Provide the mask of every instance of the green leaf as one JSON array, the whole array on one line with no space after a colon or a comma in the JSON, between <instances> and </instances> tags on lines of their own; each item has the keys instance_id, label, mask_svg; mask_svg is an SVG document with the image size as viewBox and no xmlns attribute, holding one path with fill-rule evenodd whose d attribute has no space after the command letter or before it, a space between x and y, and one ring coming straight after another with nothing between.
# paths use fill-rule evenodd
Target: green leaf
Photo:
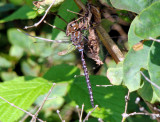
<instances>
[{"instance_id":1,"label":"green leaf","mask_svg":"<svg viewBox=\"0 0 160 122\"><path fill-rule=\"evenodd\" d=\"M51 0L47 0L43 1L43 5L42 2L40 8L45 7L43 8L48 8L49 6L50 5L54 2ZM55 0L55 1L52 7L56 7L60 5L60 4L64 2L64 0Z\"/></svg>"},{"instance_id":2,"label":"green leaf","mask_svg":"<svg viewBox=\"0 0 160 122\"><path fill-rule=\"evenodd\" d=\"M65 0L61 6L60 6L57 14L61 16L61 17L65 19L65 21L69 22L78 15L75 14L75 13L68 12L67 9L72 11L74 12L78 12L79 10L78 6L77 6L73 0ZM66 29L64 28L68 25L58 17L56 17L54 22L53 25L55 25L55 26L64 30ZM52 39L55 39L57 35L60 31L61 30L53 29L52 35ZM82 0L82 2L86 2L86 0ZM62 38L64 38L63 36Z\"/></svg>"},{"instance_id":3,"label":"green leaf","mask_svg":"<svg viewBox=\"0 0 160 122\"><path fill-rule=\"evenodd\" d=\"M153 82L159 86L160 86L160 55L159 57L160 51L160 44L156 42L155 41L151 48L149 55L148 64L148 71L152 82ZM153 89L158 97L160 98L160 89L159 89L152 85Z\"/></svg>"},{"instance_id":4,"label":"green leaf","mask_svg":"<svg viewBox=\"0 0 160 122\"><path fill-rule=\"evenodd\" d=\"M51 89L52 84L48 83L49 82L42 78L31 78L23 77L21 78L16 79L6 82L0 83L0 96L4 98L8 101L21 108L25 110L26 110L31 106L38 96L44 94L49 91L50 87ZM12 106L4 101L0 99L0 115L1 121L6 122L13 122L20 118L20 117L25 113L20 110ZM29 79L31 80L26 80Z\"/></svg>"},{"instance_id":5,"label":"green leaf","mask_svg":"<svg viewBox=\"0 0 160 122\"><path fill-rule=\"evenodd\" d=\"M39 65L34 61L31 59L27 59L27 60L22 62L21 65L21 69L23 73L27 76L27 75L30 76L38 76L38 75L40 71L40 65Z\"/></svg>"},{"instance_id":6,"label":"green leaf","mask_svg":"<svg viewBox=\"0 0 160 122\"><path fill-rule=\"evenodd\" d=\"M17 73L12 71L13 72L1 72L1 77L3 81L8 81L13 79L17 77Z\"/></svg>"},{"instance_id":7,"label":"green leaf","mask_svg":"<svg viewBox=\"0 0 160 122\"><path fill-rule=\"evenodd\" d=\"M10 3L17 5L22 5L24 1L25 0L9 0Z\"/></svg>"},{"instance_id":8,"label":"green leaf","mask_svg":"<svg viewBox=\"0 0 160 122\"><path fill-rule=\"evenodd\" d=\"M24 49L16 45L13 45L10 49L10 53L9 51L10 56L13 56L17 58L18 59L19 59L23 56L24 50ZM17 54L17 52L18 52L18 53Z\"/></svg>"},{"instance_id":9,"label":"green leaf","mask_svg":"<svg viewBox=\"0 0 160 122\"><path fill-rule=\"evenodd\" d=\"M0 4L0 13L2 13L8 11L16 9L14 8L16 7L12 4Z\"/></svg>"},{"instance_id":10,"label":"green leaf","mask_svg":"<svg viewBox=\"0 0 160 122\"><path fill-rule=\"evenodd\" d=\"M131 11L136 13L140 13L142 10L150 5L154 2L159 1L157 0L110 0L112 5L116 8L119 9Z\"/></svg>"},{"instance_id":11,"label":"green leaf","mask_svg":"<svg viewBox=\"0 0 160 122\"><path fill-rule=\"evenodd\" d=\"M40 14L44 13L53 2L52 0L42 0L44 1L39 1L36 3L34 3L35 5L33 9L36 10L38 10L36 11ZM56 12L61 4L65 1L63 0L55 0L53 5L52 6L50 10L52 12Z\"/></svg>"},{"instance_id":12,"label":"green leaf","mask_svg":"<svg viewBox=\"0 0 160 122\"><path fill-rule=\"evenodd\" d=\"M43 77L48 80L50 81L51 80L55 82L67 81L72 80L73 80L74 76L76 75L80 75L80 70L76 67L65 64L60 64L62 65L57 65L52 67L45 73Z\"/></svg>"},{"instance_id":13,"label":"green leaf","mask_svg":"<svg viewBox=\"0 0 160 122\"><path fill-rule=\"evenodd\" d=\"M160 101L160 97L158 97L153 89L151 84L147 81L143 78L145 77L142 77L143 83L144 81L143 87L138 90L138 93L144 100L149 102L150 103L154 104L156 102ZM145 75L146 76L149 78L148 72L144 71L146 72L143 72Z\"/></svg>"},{"instance_id":14,"label":"green leaf","mask_svg":"<svg viewBox=\"0 0 160 122\"><path fill-rule=\"evenodd\" d=\"M138 20L135 24L135 31L136 35L144 39L149 39L149 37L155 38L159 36L160 36L160 31L159 33L160 27L160 17L159 13L160 9L160 1L158 2L153 3L151 6L150 6L142 11L138 17Z\"/></svg>"},{"instance_id":15,"label":"green leaf","mask_svg":"<svg viewBox=\"0 0 160 122\"><path fill-rule=\"evenodd\" d=\"M90 76L90 80L92 85L93 95L95 104L99 105L100 110L97 110L93 112L92 116L106 120L108 122L112 122L117 121L117 122L121 121L122 117L121 115L124 111L125 106L125 102L124 98L127 93L127 89L124 88L120 86L114 86L105 88L103 87L96 87L96 85L108 85L110 84L108 79L106 77L102 76ZM69 97L70 95L71 99L75 100L78 105L80 106L84 103L85 106L85 110L88 112L90 110L91 106L89 95L86 82L85 77L77 77L73 83L69 92Z\"/></svg>"},{"instance_id":16,"label":"green leaf","mask_svg":"<svg viewBox=\"0 0 160 122\"><path fill-rule=\"evenodd\" d=\"M0 69L3 68L8 68L12 66L12 62L1 56L0 57Z\"/></svg>"},{"instance_id":17,"label":"green leaf","mask_svg":"<svg viewBox=\"0 0 160 122\"><path fill-rule=\"evenodd\" d=\"M25 50L30 52L30 48L33 42L33 40L28 36L23 33L18 31L17 29L13 28L11 29L9 29L7 33L8 35L9 40L12 45L21 47L22 48Z\"/></svg>"},{"instance_id":18,"label":"green leaf","mask_svg":"<svg viewBox=\"0 0 160 122\"><path fill-rule=\"evenodd\" d=\"M19 51L23 49L23 51L24 51L28 54L37 55L43 57L43 58L51 55L53 49L52 48L50 44L50 43L45 42L45 41L29 37L29 36L23 33L18 31L18 30L14 28L10 28L12 29L9 29L7 33L8 35L9 41L13 46L10 51L11 54L16 56L20 56L22 52L22 51L16 55L14 51L19 50ZM35 42L37 43L34 43ZM16 48L17 47L19 48Z\"/></svg>"},{"instance_id":19,"label":"green leaf","mask_svg":"<svg viewBox=\"0 0 160 122\"><path fill-rule=\"evenodd\" d=\"M111 84L116 85L120 85L122 83L123 77L123 63L121 62L119 63L118 63L116 67L112 68L109 68L107 71L107 76L111 83Z\"/></svg>"},{"instance_id":20,"label":"green leaf","mask_svg":"<svg viewBox=\"0 0 160 122\"><path fill-rule=\"evenodd\" d=\"M23 6L15 12L9 16L8 16L5 18L0 20L0 23L2 23L15 20L20 19L24 20L25 19L33 19L37 16L36 11L33 11L32 8L31 8L28 6L25 5Z\"/></svg>"},{"instance_id":21,"label":"green leaf","mask_svg":"<svg viewBox=\"0 0 160 122\"><path fill-rule=\"evenodd\" d=\"M127 86L130 92L134 91L140 88L141 88L141 81L140 72L139 72L141 68L147 68L147 61L149 53L150 47L152 43L150 42L145 42L143 46L143 49L138 51L135 51L132 49L131 48L127 55L124 61L123 66L123 82L125 86Z\"/></svg>"},{"instance_id":22,"label":"green leaf","mask_svg":"<svg viewBox=\"0 0 160 122\"><path fill-rule=\"evenodd\" d=\"M134 17L136 18L132 21L128 34L128 40L129 48L133 48L131 47L136 44L142 40L144 39L139 37L135 34L134 30L136 22L137 24L138 18L139 17Z\"/></svg>"}]
</instances>

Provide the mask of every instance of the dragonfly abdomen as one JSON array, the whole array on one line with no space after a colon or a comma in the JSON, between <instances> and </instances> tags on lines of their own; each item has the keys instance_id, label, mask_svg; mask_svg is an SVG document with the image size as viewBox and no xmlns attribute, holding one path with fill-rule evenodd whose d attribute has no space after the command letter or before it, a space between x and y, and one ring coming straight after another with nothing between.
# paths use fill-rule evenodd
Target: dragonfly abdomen
<instances>
[{"instance_id":1,"label":"dragonfly abdomen","mask_svg":"<svg viewBox=\"0 0 160 122\"><path fill-rule=\"evenodd\" d=\"M83 53L83 50L78 52L82 53L81 54L81 59L82 65L84 72L84 73L86 80L89 93L91 103L92 107L94 107L94 103L93 94L90 81L88 72L86 64Z\"/></svg>"}]
</instances>

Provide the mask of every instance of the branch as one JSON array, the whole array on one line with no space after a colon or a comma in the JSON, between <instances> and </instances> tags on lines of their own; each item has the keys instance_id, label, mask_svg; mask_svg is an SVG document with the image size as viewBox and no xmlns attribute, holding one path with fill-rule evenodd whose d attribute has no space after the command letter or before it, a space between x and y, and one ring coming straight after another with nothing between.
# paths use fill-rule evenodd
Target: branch
<instances>
[{"instance_id":1,"label":"branch","mask_svg":"<svg viewBox=\"0 0 160 122\"><path fill-rule=\"evenodd\" d=\"M40 37L30 35L30 34L24 32L19 29L17 29L18 31L23 33L28 36L42 40L49 42L62 43L69 43L70 41L57 40L53 40Z\"/></svg>"},{"instance_id":2,"label":"branch","mask_svg":"<svg viewBox=\"0 0 160 122\"><path fill-rule=\"evenodd\" d=\"M80 117L79 121L80 119L80 122L82 122L82 117L84 108L84 104L82 104L82 108Z\"/></svg>"},{"instance_id":3,"label":"branch","mask_svg":"<svg viewBox=\"0 0 160 122\"><path fill-rule=\"evenodd\" d=\"M122 122L124 122L126 118L125 114L126 115L127 114L128 102L130 93L128 89L128 93L125 97L125 102L126 102L125 106L125 110L123 114L122 115L123 119L122 117Z\"/></svg>"},{"instance_id":4,"label":"branch","mask_svg":"<svg viewBox=\"0 0 160 122\"><path fill-rule=\"evenodd\" d=\"M148 78L147 79L147 75L146 77L145 75L141 70L140 72L145 79L147 81L157 88L158 89L160 90L160 86L159 86L153 82Z\"/></svg>"},{"instance_id":5,"label":"branch","mask_svg":"<svg viewBox=\"0 0 160 122\"><path fill-rule=\"evenodd\" d=\"M160 40L159 39L155 39L151 37L149 37L149 39L160 43Z\"/></svg>"},{"instance_id":6,"label":"branch","mask_svg":"<svg viewBox=\"0 0 160 122\"><path fill-rule=\"evenodd\" d=\"M65 120L63 120L60 114L60 112L61 111L57 110L57 113L62 122L65 122Z\"/></svg>"},{"instance_id":7,"label":"branch","mask_svg":"<svg viewBox=\"0 0 160 122\"><path fill-rule=\"evenodd\" d=\"M83 121L83 122L87 121L90 115L98 106L99 105L95 105L94 109L91 111L89 111L87 115Z\"/></svg>"},{"instance_id":8,"label":"branch","mask_svg":"<svg viewBox=\"0 0 160 122\"><path fill-rule=\"evenodd\" d=\"M128 117L130 116L139 115L146 115L153 116L160 117L160 114L147 113L139 112L134 112L132 113L124 115Z\"/></svg>"},{"instance_id":9,"label":"branch","mask_svg":"<svg viewBox=\"0 0 160 122\"><path fill-rule=\"evenodd\" d=\"M115 61L117 63L124 60L124 55L123 54L115 43L110 37L103 27L101 26L103 25L98 25L100 26L97 26L96 30L99 38L100 38L103 44L111 55L112 57Z\"/></svg>"},{"instance_id":10,"label":"branch","mask_svg":"<svg viewBox=\"0 0 160 122\"><path fill-rule=\"evenodd\" d=\"M109 87L114 85L95 85L98 87Z\"/></svg>"},{"instance_id":11,"label":"branch","mask_svg":"<svg viewBox=\"0 0 160 122\"><path fill-rule=\"evenodd\" d=\"M40 20L40 21L31 26L25 26L24 29L32 28L33 27L37 27L44 19L53 5L55 2L55 0L53 0L53 1L50 5L45 12L45 14L43 16Z\"/></svg>"},{"instance_id":12,"label":"branch","mask_svg":"<svg viewBox=\"0 0 160 122\"><path fill-rule=\"evenodd\" d=\"M33 118L34 118L34 115L27 111L22 109L23 108L21 108L17 106L12 103L11 103L4 98L0 96L0 99L4 100L6 102L12 106L24 112ZM38 118L37 119L38 121L43 122L44 122L44 121Z\"/></svg>"},{"instance_id":13,"label":"branch","mask_svg":"<svg viewBox=\"0 0 160 122\"><path fill-rule=\"evenodd\" d=\"M53 84L47 95L42 102L41 106L39 108L35 114L31 121L32 122L36 121L36 119L38 115L38 114L44 105L52 91L54 86L57 84L55 83L53 83Z\"/></svg>"},{"instance_id":14,"label":"branch","mask_svg":"<svg viewBox=\"0 0 160 122\"><path fill-rule=\"evenodd\" d=\"M48 25L52 27L54 29L60 30L60 31L64 32L66 31L62 29L52 25L45 20L43 22Z\"/></svg>"},{"instance_id":15,"label":"branch","mask_svg":"<svg viewBox=\"0 0 160 122\"><path fill-rule=\"evenodd\" d=\"M29 115L27 114L18 122L23 122L27 119ZM29 112L32 113L37 110L38 106L36 106Z\"/></svg>"}]
</instances>

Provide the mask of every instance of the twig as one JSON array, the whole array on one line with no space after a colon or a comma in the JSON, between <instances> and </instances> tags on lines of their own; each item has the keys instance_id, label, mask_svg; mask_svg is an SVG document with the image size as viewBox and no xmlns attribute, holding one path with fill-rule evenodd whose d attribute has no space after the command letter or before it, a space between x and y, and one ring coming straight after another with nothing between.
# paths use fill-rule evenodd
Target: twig
<instances>
[{"instance_id":1,"label":"twig","mask_svg":"<svg viewBox=\"0 0 160 122\"><path fill-rule=\"evenodd\" d=\"M160 109L156 108L158 107L153 107L154 110L160 112Z\"/></svg>"},{"instance_id":2,"label":"twig","mask_svg":"<svg viewBox=\"0 0 160 122\"><path fill-rule=\"evenodd\" d=\"M23 122L27 119L29 115L27 114L18 122ZM30 112L31 113L35 111L38 107L39 106L35 106Z\"/></svg>"},{"instance_id":3,"label":"twig","mask_svg":"<svg viewBox=\"0 0 160 122\"><path fill-rule=\"evenodd\" d=\"M153 116L160 117L160 114L147 113L139 112L132 112L134 113L127 114L126 113L127 117L137 115L146 115Z\"/></svg>"},{"instance_id":4,"label":"twig","mask_svg":"<svg viewBox=\"0 0 160 122\"><path fill-rule=\"evenodd\" d=\"M114 85L95 85L98 87L109 87Z\"/></svg>"},{"instance_id":5,"label":"twig","mask_svg":"<svg viewBox=\"0 0 160 122\"><path fill-rule=\"evenodd\" d=\"M70 10L68 8L67 11L81 16L83 17L85 16L81 14Z\"/></svg>"},{"instance_id":6,"label":"twig","mask_svg":"<svg viewBox=\"0 0 160 122\"><path fill-rule=\"evenodd\" d=\"M53 1L50 5L45 12L45 14L43 16L40 20L40 21L31 26L25 26L24 29L32 28L33 27L37 27L44 19L53 5L55 2L55 0L53 0Z\"/></svg>"},{"instance_id":7,"label":"twig","mask_svg":"<svg viewBox=\"0 0 160 122\"><path fill-rule=\"evenodd\" d=\"M139 110L142 112L146 113L150 113L142 106L141 106L140 102L140 98L138 96L135 101L135 105L136 103L139 107Z\"/></svg>"},{"instance_id":8,"label":"twig","mask_svg":"<svg viewBox=\"0 0 160 122\"><path fill-rule=\"evenodd\" d=\"M74 78L85 76L83 75L74 75Z\"/></svg>"},{"instance_id":9,"label":"twig","mask_svg":"<svg viewBox=\"0 0 160 122\"><path fill-rule=\"evenodd\" d=\"M6 102L12 106L24 112L30 116L34 118L34 115L27 111L22 109L23 108L21 108L17 106L12 103L11 103L4 98L0 96L0 99L4 100ZM43 122L44 122L44 121L38 118L36 118L38 121Z\"/></svg>"},{"instance_id":10,"label":"twig","mask_svg":"<svg viewBox=\"0 0 160 122\"><path fill-rule=\"evenodd\" d=\"M94 109L91 111L89 111L87 115L83 121L83 122L87 121L90 115L98 106L99 105L95 105Z\"/></svg>"},{"instance_id":11,"label":"twig","mask_svg":"<svg viewBox=\"0 0 160 122\"><path fill-rule=\"evenodd\" d=\"M100 118L98 118L98 122L105 122Z\"/></svg>"},{"instance_id":12,"label":"twig","mask_svg":"<svg viewBox=\"0 0 160 122\"><path fill-rule=\"evenodd\" d=\"M35 38L49 42L62 43L69 43L70 41L57 40L53 40L40 37L30 35L30 34L24 32L19 29L17 29L18 31L24 33L24 34L29 36Z\"/></svg>"},{"instance_id":13,"label":"twig","mask_svg":"<svg viewBox=\"0 0 160 122\"><path fill-rule=\"evenodd\" d=\"M47 99L51 93L53 89L53 88L56 84L57 83L53 83L53 84L47 95L42 102L41 106L39 108L36 113L35 112L34 118L32 118L31 122L34 122L36 119L38 115L38 114L44 105L47 100Z\"/></svg>"},{"instance_id":14,"label":"twig","mask_svg":"<svg viewBox=\"0 0 160 122\"><path fill-rule=\"evenodd\" d=\"M154 104L152 104L146 101L145 102L147 104L148 107L152 111L152 113L155 113L155 114L160 114L160 112L159 111L154 110L154 108L155 107ZM157 122L160 122L160 117L157 117L157 116L151 116L152 117L152 119L156 119L157 120ZM156 104L155 104L156 105Z\"/></svg>"},{"instance_id":15,"label":"twig","mask_svg":"<svg viewBox=\"0 0 160 122\"><path fill-rule=\"evenodd\" d=\"M76 109L79 117L80 119L80 114L79 107L80 106L76 105Z\"/></svg>"},{"instance_id":16,"label":"twig","mask_svg":"<svg viewBox=\"0 0 160 122\"><path fill-rule=\"evenodd\" d=\"M160 117L160 114L156 114L156 113L150 113L147 110L146 111L144 107L143 107L139 104L140 98L139 97L136 98L136 100L135 100L135 104L138 104L138 105L140 108L138 109L143 112L133 112L133 113L127 114L127 106L128 106L128 101L126 101L126 105L125 105L125 112L122 115L123 118L122 118L122 122L124 122L126 118L128 118L129 116L134 116L134 115L148 115L155 119L157 118ZM126 98L128 98L129 97L129 92L128 92L128 96ZM126 100L127 100L127 99Z\"/></svg>"},{"instance_id":17,"label":"twig","mask_svg":"<svg viewBox=\"0 0 160 122\"><path fill-rule=\"evenodd\" d=\"M61 111L57 110L57 113L62 122L65 122L65 120L63 120L60 114L60 112Z\"/></svg>"},{"instance_id":18,"label":"twig","mask_svg":"<svg viewBox=\"0 0 160 122\"><path fill-rule=\"evenodd\" d=\"M82 108L80 116L79 121L82 122L82 117L84 108L84 104L82 104Z\"/></svg>"},{"instance_id":19,"label":"twig","mask_svg":"<svg viewBox=\"0 0 160 122\"><path fill-rule=\"evenodd\" d=\"M45 20L43 22L47 24L53 28L53 29L57 29L61 31L66 32L64 30L52 25Z\"/></svg>"},{"instance_id":20,"label":"twig","mask_svg":"<svg viewBox=\"0 0 160 122\"><path fill-rule=\"evenodd\" d=\"M149 37L149 39L160 43L160 40L159 39L155 39L151 37Z\"/></svg>"},{"instance_id":21,"label":"twig","mask_svg":"<svg viewBox=\"0 0 160 122\"><path fill-rule=\"evenodd\" d=\"M50 100L57 98L58 97L55 97L51 98L47 98L47 101Z\"/></svg>"},{"instance_id":22,"label":"twig","mask_svg":"<svg viewBox=\"0 0 160 122\"><path fill-rule=\"evenodd\" d=\"M141 70L140 72L145 79L147 81L160 90L160 86L159 86L153 82L148 78L147 79L147 75L146 77L145 75Z\"/></svg>"},{"instance_id":23,"label":"twig","mask_svg":"<svg viewBox=\"0 0 160 122\"><path fill-rule=\"evenodd\" d=\"M122 115L123 119L122 117L122 122L124 122L126 118L126 116L123 116L127 114L128 102L130 93L128 89L128 93L125 97L125 102L126 102L125 106L125 110L123 114Z\"/></svg>"},{"instance_id":24,"label":"twig","mask_svg":"<svg viewBox=\"0 0 160 122\"><path fill-rule=\"evenodd\" d=\"M135 101L135 104L138 104L140 102L140 98L138 96Z\"/></svg>"}]
</instances>

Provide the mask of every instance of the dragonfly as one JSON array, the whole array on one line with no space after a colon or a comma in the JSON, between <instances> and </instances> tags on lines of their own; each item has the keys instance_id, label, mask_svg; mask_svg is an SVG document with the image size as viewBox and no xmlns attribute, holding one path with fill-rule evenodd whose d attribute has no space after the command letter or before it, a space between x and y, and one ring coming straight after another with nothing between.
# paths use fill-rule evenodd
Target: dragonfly
<instances>
[{"instance_id":1,"label":"dragonfly","mask_svg":"<svg viewBox=\"0 0 160 122\"><path fill-rule=\"evenodd\" d=\"M72 21L74 22L70 22L67 26L66 35L71 37L71 41L73 45L74 45L81 55L81 59L82 65L84 72L84 73L86 80L89 93L90 97L91 104L94 109L94 103L93 94L90 81L87 67L86 62L84 56L84 41L83 41L84 39L82 35L81 29L79 28L80 24L76 21Z\"/></svg>"},{"instance_id":2,"label":"dragonfly","mask_svg":"<svg viewBox=\"0 0 160 122\"><path fill-rule=\"evenodd\" d=\"M91 85L88 71L86 63L84 56L84 52L85 50L84 48L86 44L87 46L90 54L92 54L91 58L95 60L97 64L99 64L100 65L104 63L100 60L99 55L99 50L95 49L97 50L93 49L97 47L94 46L99 46L98 44L98 40L95 41L97 42L94 42L95 40L89 36L95 37L93 36L94 34L93 29L89 28L89 24L88 20L89 20L87 17L82 15L82 16L75 20L70 22L67 26L66 32L66 36L70 36L70 40L72 44L71 48L73 46L75 47L71 49L77 49L79 52L81 56L82 67L84 71L84 75L86 80L88 91L89 91L90 101L93 108L95 107L94 105L94 101L92 89ZM88 37L87 38L85 32L88 31L89 33ZM62 55L66 54L65 53L65 51L58 54ZM67 52L68 54L68 51L66 51ZM86 31L84 31L85 29Z\"/></svg>"}]
</instances>

